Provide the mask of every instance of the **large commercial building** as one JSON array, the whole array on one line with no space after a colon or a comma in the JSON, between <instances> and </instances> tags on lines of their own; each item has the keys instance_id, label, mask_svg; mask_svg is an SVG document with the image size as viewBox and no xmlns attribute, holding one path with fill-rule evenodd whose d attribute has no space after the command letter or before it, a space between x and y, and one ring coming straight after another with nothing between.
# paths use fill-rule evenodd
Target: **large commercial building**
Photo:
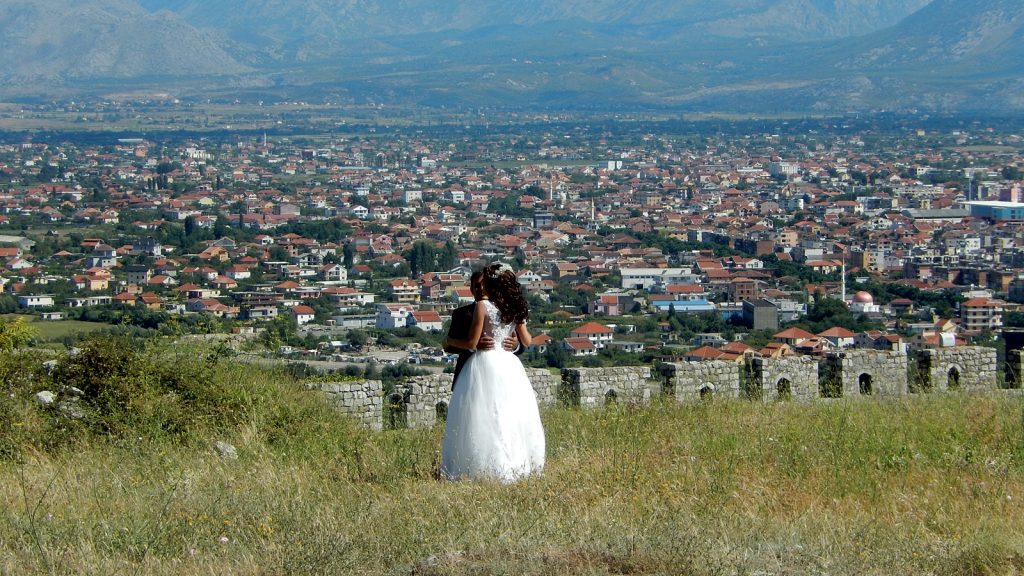
<instances>
[{"instance_id":1,"label":"large commercial building","mask_svg":"<svg viewBox=\"0 0 1024 576\"><path fill-rule=\"evenodd\" d=\"M984 218L996 221L1024 221L1024 203L999 201L977 201L966 203L969 208L972 217Z\"/></svg>"}]
</instances>

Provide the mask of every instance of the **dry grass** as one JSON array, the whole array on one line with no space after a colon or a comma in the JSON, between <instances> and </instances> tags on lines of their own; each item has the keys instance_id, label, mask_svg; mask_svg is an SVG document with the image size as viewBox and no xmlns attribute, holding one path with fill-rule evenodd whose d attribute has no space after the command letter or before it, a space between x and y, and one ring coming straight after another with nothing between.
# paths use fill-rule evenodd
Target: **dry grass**
<instances>
[{"instance_id":1,"label":"dry grass","mask_svg":"<svg viewBox=\"0 0 1024 576\"><path fill-rule=\"evenodd\" d=\"M484 483L446 483L435 479L442 430L369 433L315 409L300 423L265 409L223 437L238 447L238 460L221 459L211 447L144 440L113 445L96 439L76 453L31 454L21 463L0 463L0 574L595 574L1018 574L1024 572L1024 413L1021 398L949 396L888 402L852 401L821 405L777 404L762 406L739 401L687 406L617 407L590 412L556 409L545 411L549 463L544 474L512 486ZM260 385L282 386L269 377Z\"/></svg>"}]
</instances>

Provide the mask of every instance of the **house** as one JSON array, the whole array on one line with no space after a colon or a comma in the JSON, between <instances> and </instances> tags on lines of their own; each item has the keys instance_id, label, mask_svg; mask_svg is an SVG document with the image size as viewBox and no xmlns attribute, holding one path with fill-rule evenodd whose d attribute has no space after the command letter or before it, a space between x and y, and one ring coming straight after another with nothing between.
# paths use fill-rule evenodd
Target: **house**
<instances>
[{"instance_id":1,"label":"house","mask_svg":"<svg viewBox=\"0 0 1024 576\"><path fill-rule=\"evenodd\" d=\"M27 308L42 308L55 306L55 299L53 295L17 295L17 301L19 306Z\"/></svg>"},{"instance_id":2,"label":"house","mask_svg":"<svg viewBox=\"0 0 1024 576\"><path fill-rule=\"evenodd\" d=\"M402 328L408 326L408 317L413 311L410 305L397 303L381 303L377 305L376 322L376 327L385 329Z\"/></svg>"},{"instance_id":3,"label":"house","mask_svg":"<svg viewBox=\"0 0 1024 576\"><path fill-rule=\"evenodd\" d=\"M816 335L831 342L833 347L840 349L854 347L856 334L851 331L841 327L833 327Z\"/></svg>"},{"instance_id":4,"label":"house","mask_svg":"<svg viewBox=\"0 0 1024 576\"><path fill-rule=\"evenodd\" d=\"M552 340L550 336L542 333L533 337L530 345L526 347L526 353L537 353L541 354L546 353L548 348L550 345Z\"/></svg>"},{"instance_id":5,"label":"house","mask_svg":"<svg viewBox=\"0 0 1024 576\"><path fill-rule=\"evenodd\" d=\"M788 344L780 342L769 342L758 352L762 357L773 358L780 358L792 355L793 349Z\"/></svg>"},{"instance_id":6,"label":"house","mask_svg":"<svg viewBox=\"0 0 1024 576\"><path fill-rule=\"evenodd\" d=\"M163 299L157 294L150 292L146 292L138 296L137 304L151 310L161 310L163 303Z\"/></svg>"},{"instance_id":7,"label":"house","mask_svg":"<svg viewBox=\"0 0 1024 576\"><path fill-rule=\"evenodd\" d=\"M132 284L143 285L147 284L153 275L153 271L150 267L142 265L130 265L125 267L125 271L127 275L127 283Z\"/></svg>"},{"instance_id":8,"label":"house","mask_svg":"<svg viewBox=\"0 0 1024 576\"><path fill-rule=\"evenodd\" d=\"M773 335L774 340L777 342L784 343L794 348L805 340L816 337L815 335L802 329L794 327L792 327Z\"/></svg>"},{"instance_id":9,"label":"house","mask_svg":"<svg viewBox=\"0 0 1024 576\"><path fill-rule=\"evenodd\" d=\"M81 275L74 275L72 278L72 282L77 290L100 291L107 290L109 287L109 279L101 276Z\"/></svg>"},{"instance_id":10,"label":"house","mask_svg":"<svg viewBox=\"0 0 1024 576\"><path fill-rule=\"evenodd\" d=\"M590 310L591 314L599 314L609 316L619 316L632 310L635 304L633 297L627 294L601 294L596 300L591 303Z\"/></svg>"},{"instance_id":11,"label":"house","mask_svg":"<svg viewBox=\"0 0 1024 576\"><path fill-rule=\"evenodd\" d=\"M213 279L210 282L211 285L219 290L230 290L235 288L239 285L235 280L227 276L218 276Z\"/></svg>"},{"instance_id":12,"label":"house","mask_svg":"<svg viewBox=\"0 0 1024 576\"><path fill-rule=\"evenodd\" d=\"M236 281L250 279L252 275L248 266L237 264L228 268L225 275L230 278Z\"/></svg>"},{"instance_id":13,"label":"house","mask_svg":"<svg viewBox=\"0 0 1024 576\"><path fill-rule=\"evenodd\" d=\"M979 333L986 330L995 330L1003 326L1002 315L1004 310L1005 302L996 299L982 298L973 298L962 303L960 307L960 320L964 330L968 332Z\"/></svg>"},{"instance_id":14,"label":"house","mask_svg":"<svg viewBox=\"0 0 1024 576\"><path fill-rule=\"evenodd\" d=\"M835 347L831 340L817 336L801 340L799 344L794 348L797 353L805 355L819 356L823 356L828 352L833 351Z\"/></svg>"},{"instance_id":15,"label":"house","mask_svg":"<svg viewBox=\"0 0 1024 576\"><path fill-rule=\"evenodd\" d=\"M300 326L313 322L315 318L316 313L314 309L307 305L298 305L300 306L295 306L290 309L291 312L294 316L297 324Z\"/></svg>"},{"instance_id":16,"label":"house","mask_svg":"<svg viewBox=\"0 0 1024 576\"><path fill-rule=\"evenodd\" d=\"M685 361L701 361L718 359L724 354L720 349L705 345L697 348L688 352L684 356Z\"/></svg>"},{"instance_id":17,"label":"house","mask_svg":"<svg viewBox=\"0 0 1024 576\"><path fill-rule=\"evenodd\" d=\"M244 312L243 314L244 318L254 320L270 320L276 318L278 315L278 309L276 306L257 305L242 309Z\"/></svg>"},{"instance_id":18,"label":"house","mask_svg":"<svg viewBox=\"0 0 1024 576\"><path fill-rule=\"evenodd\" d=\"M87 259L87 267L113 268L116 264L117 258L117 253L116 249L109 245L101 243L95 246L92 252Z\"/></svg>"},{"instance_id":19,"label":"house","mask_svg":"<svg viewBox=\"0 0 1024 576\"><path fill-rule=\"evenodd\" d=\"M420 288L416 281L409 279L392 279L388 285L388 293L390 301L398 303L418 303L421 299Z\"/></svg>"},{"instance_id":20,"label":"house","mask_svg":"<svg viewBox=\"0 0 1024 576\"><path fill-rule=\"evenodd\" d=\"M597 355L598 351L589 338L581 337L572 337L562 340L562 346L572 357L592 356Z\"/></svg>"},{"instance_id":21,"label":"house","mask_svg":"<svg viewBox=\"0 0 1024 576\"><path fill-rule=\"evenodd\" d=\"M112 296L90 296L86 297L75 297L68 299L67 303L68 307L77 308L92 306L109 305L113 302Z\"/></svg>"},{"instance_id":22,"label":"house","mask_svg":"<svg viewBox=\"0 0 1024 576\"><path fill-rule=\"evenodd\" d=\"M645 345L641 342L620 341L616 341L609 344L608 347L624 352L631 353L640 353L644 351Z\"/></svg>"},{"instance_id":23,"label":"house","mask_svg":"<svg viewBox=\"0 0 1024 576\"><path fill-rule=\"evenodd\" d=\"M762 298L743 300L743 318L750 324L754 330L766 329L771 330L777 329L779 325L779 315L778 308L773 302Z\"/></svg>"},{"instance_id":24,"label":"house","mask_svg":"<svg viewBox=\"0 0 1024 576\"><path fill-rule=\"evenodd\" d=\"M736 277L729 282L728 291L732 301L739 302L758 298L760 294L759 285L759 281L745 277Z\"/></svg>"},{"instance_id":25,"label":"house","mask_svg":"<svg viewBox=\"0 0 1024 576\"><path fill-rule=\"evenodd\" d=\"M673 284L694 284L698 281L691 268L624 268L620 268L621 280L621 288L626 289L637 289L651 291L657 286L665 286Z\"/></svg>"},{"instance_id":26,"label":"house","mask_svg":"<svg viewBox=\"0 0 1024 576\"><path fill-rule=\"evenodd\" d=\"M542 288L541 284L543 280L542 276L531 270L527 269L528 270L523 270L516 274L518 281L525 292L539 292Z\"/></svg>"},{"instance_id":27,"label":"house","mask_svg":"<svg viewBox=\"0 0 1024 576\"><path fill-rule=\"evenodd\" d=\"M601 349L612 343L614 339L614 330L601 324L594 322L589 322L570 331L570 339L585 338L589 340L596 349Z\"/></svg>"},{"instance_id":28,"label":"house","mask_svg":"<svg viewBox=\"0 0 1024 576\"><path fill-rule=\"evenodd\" d=\"M437 311L412 311L407 319L407 325L412 326L424 331L433 331L440 332L443 327L443 322Z\"/></svg>"},{"instance_id":29,"label":"house","mask_svg":"<svg viewBox=\"0 0 1024 576\"><path fill-rule=\"evenodd\" d=\"M361 306L373 304L375 299L375 295L370 293L361 292L353 288L343 287L327 287L321 292L328 298L331 303L340 308L345 307Z\"/></svg>"},{"instance_id":30,"label":"house","mask_svg":"<svg viewBox=\"0 0 1024 576\"><path fill-rule=\"evenodd\" d=\"M560 280L570 277L576 277L579 273L579 268L575 263L567 262L552 262L550 274L553 279Z\"/></svg>"},{"instance_id":31,"label":"house","mask_svg":"<svg viewBox=\"0 0 1024 576\"><path fill-rule=\"evenodd\" d=\"M333 263L322 265L318 270L318 274L321 279L328 282L347 282L348 278L348 271L341 264Z\"/></svg>"}]
</instances>

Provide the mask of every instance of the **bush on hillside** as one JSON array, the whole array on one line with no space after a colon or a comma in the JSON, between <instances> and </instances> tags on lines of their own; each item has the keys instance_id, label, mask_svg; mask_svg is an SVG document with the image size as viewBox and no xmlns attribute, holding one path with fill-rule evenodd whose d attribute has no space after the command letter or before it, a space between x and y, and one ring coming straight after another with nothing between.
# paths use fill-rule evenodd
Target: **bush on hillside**
<instances>
[{"instance_id":1,"label":"bush on hillside","mask_svg":"<svg viewBox=\"0 0 1024 576\"><path fill-rule=\"evenodd\" d=\"M59 452L71 449L85 449L98 442L130 447L144 442L208 448L212 440L237 435L241 429L256 435L263 444L293 451L297 445L308 451L312 445L333 451L357 430L357 424L341 419L322 395L310 394L284 367L272 369L225 360L225 346L211 346L204 342L163 344L151 341L144 344L128 338L105 335L89 339L77 353L58 357L56 368L49 373L43 363L50 358L35 352L0 353L0 380L3 392L0 402L0 460L17 460L23 453L35 451ZM53 392L53 401L47 405L33 398L42 390Z\"/></svg>"},{"instance_id":2,"label":"bush on hillside","mask_svg":"<svg viewBox=\"0 0 1024 576\"><path fill-rule=\"evenodd\" d=\"M0 459L9 459L17 457L20 453L20 447L30 428L31 412L28 408L34 394L46 388L48 377L43 363L49 358L35 351L2 351L0 355Z\"/></svg>"}]
</instances>

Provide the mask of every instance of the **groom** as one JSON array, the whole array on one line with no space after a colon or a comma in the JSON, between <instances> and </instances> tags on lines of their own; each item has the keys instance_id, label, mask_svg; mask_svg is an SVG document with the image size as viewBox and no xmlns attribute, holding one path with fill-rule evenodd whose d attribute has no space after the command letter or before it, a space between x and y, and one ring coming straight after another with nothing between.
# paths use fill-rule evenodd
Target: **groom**
<instances>
[{"instance_id":1,"label":"groom","mask_svg":"<svg viewBox=\"0 0 1024 576\"><path fill-rule=\"evenodd\" d=\"M447 338L468 339L472 321L475 302L453 310ZM474 351L464 349L449 345L444 348L445 352L459 354L453 374L453 390L456 381L466 362ZM519 354L523 352L514 333L504 340L502 345L505 350ZM495 343L492 337L482 335L477 346L477 350L489 350L494 348ZM478 271L474 275L483 273Z\"/></svg>"}]
</instances>

